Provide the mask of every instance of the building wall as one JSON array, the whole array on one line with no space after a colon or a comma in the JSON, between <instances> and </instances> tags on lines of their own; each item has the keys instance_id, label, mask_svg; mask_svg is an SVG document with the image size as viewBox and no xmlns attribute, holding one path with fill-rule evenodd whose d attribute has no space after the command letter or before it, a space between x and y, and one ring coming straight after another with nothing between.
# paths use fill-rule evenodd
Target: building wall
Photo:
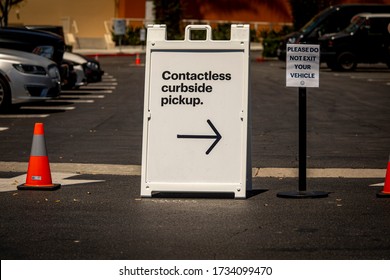
<instances>
[{"instance_id":1,"label":"building wall","mask_svg":"<svg viewBox=\"0 0 390 280\"><path fill-rule=\"evenodd\" d=\"M215 0L211 1L207 0L181 0L185 9L184 14L184 18L191 19L222 20L248 22L292 22L292 15L289 0L241 0L237 1L227 0ZM377 3L380 4L390 4L390 0L332 0L332 4L362 3L371 4Z\"/></svg>"},{"instance_id":2,"label":"building wall","mask_svg":"<svg viewBox=\"0 0 390 280\"><path fill-rule=\"evenodd\" d=\"M248 22L254 21L273 22L291 22L292 20L288 0L272 0L268 1L264 0L242 0L238 1L222 0L215 0L211 1L205 0L196 0L192 1L184 1L183 5L185 9L185 18L198 18L210 20L222 20Z\"/></svg>"},{"instance_id":3,"label":"building wall","mask_svg":"<svg viewBox=\"0 0 390 280\"><path fill-rule=\"evenodd\" d=\"M145 8L145 1L152 1L150 0L25 0L20 7L11 11L9 22L15 24L32 24L61 25L64 18L73 20L77 23L78 31L77 37L103 37L105 33L104 21L110 22L114 17L127 18L144 18L146 13ZM259 22L292 22L289 0L182 0L184 11L183 18L188 19L218 20L244 22L256 21ZM334 0L334 3L381 3L390 4L390 0ZM137 21L136 25L143 24ZM70 31L74 32L74 28Z\"/></svg>"},{"instance_id":4,"label":"building wall","mask_svg":"<svg viewBox=\"0 0 390 280\"><path fill-rule=\"evenodd\" d=\"M62 19L67 18L76 22L79 32L76 36L85 37L102 37L105 32L104 21L110 20L115 17L115 0L27 0L18 8L11 10L9 21L10 24L41 25L62 25Z\"/></svg>"},{"instance_id":5,"label":"building wall","mask_svg":"<svg viewBox=\"0 0 390 280\"><path fill-rule=\"evenodd\" d=\"M125 18L144 18L145 16L145 0L119 0L119 12L118 17Z\"/></svg>"}]
</instances>

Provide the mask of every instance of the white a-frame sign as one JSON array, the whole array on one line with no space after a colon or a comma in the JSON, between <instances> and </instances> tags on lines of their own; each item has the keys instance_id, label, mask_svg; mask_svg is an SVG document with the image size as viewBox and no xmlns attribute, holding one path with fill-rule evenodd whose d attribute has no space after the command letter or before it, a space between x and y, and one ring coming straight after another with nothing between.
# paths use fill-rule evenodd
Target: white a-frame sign
<instances>
[{"instance_id":1,"label":"white a-frame sign","mask_svg":"<svg viewBox=\"0 0 390 280\"><path fill-rule=\"evenodd\" d=\"M249 25L236 24L231 26L231 40L211 40L212 28L207 25L191 25L186 27L184 40L166 40L166 25L150 25L147 32L145 86L141 189L141 197L151 197L153 192L161 192L234 193L235 198L245 198L247 190L251 188L249 84ZM192 30L203 30L206 35L206 40L191 40Z\"/></svg>"}]
</instances>

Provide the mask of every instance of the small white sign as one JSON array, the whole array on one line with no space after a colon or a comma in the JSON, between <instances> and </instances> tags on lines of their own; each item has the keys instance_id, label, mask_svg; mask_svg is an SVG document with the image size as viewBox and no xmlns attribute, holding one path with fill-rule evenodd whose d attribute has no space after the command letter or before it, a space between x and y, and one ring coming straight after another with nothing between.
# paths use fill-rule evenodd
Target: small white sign
<instances>
[{"instance_id":1,"label":"small white sign","mask_svg":"<svg viewBox=\"0 0 390 280\"><path fill-rule=\"evenodd\" d=\"M145 28L141 28L143 29L140 29L140 41L142 42L146 41L146 32Z\"/></svg>"},{"instance_id":2,"label":"small white sign","mask_svg":"<svg viewBox=\"0 0 390 280\"><path fill-rule=\"evenodd\" d=\"M113 23L114 29L114 34L117 35L125 35L126 33L126 20L124 19L114 19Z\"/></svg>"},{"instance_id":3,"label":"small white sign","mask_svg":"<svg viewBox=\"0 0 390 280\"><path fill-rule=\"evenodd\" d=\"M319 77L320 55L320 45L296 44L287 44L286 69L286 87L319 87Z\"/></svg>"}]
</instances>

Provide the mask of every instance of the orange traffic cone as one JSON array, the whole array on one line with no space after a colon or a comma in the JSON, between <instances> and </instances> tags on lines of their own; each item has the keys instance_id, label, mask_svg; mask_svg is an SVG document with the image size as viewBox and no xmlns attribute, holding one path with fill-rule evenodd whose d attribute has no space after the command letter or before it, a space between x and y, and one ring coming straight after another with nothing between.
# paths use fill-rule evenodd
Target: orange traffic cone
<instances>
[{"instance_id":1,"label":"orange traffic cone","mask_svg":"<svg viewBox=\"0 0 390 280\"><path fill-rule=\"evenodd\" d=\"M383 190L378 193L377 192L377 197L381 198L386 197L390 197L390 156L388 161L386 173L384 186Z\"/></svg>"},{"instance_id":2,"label":"orange traffic cone","mask_svg":"<svg viewBox=\"0 0 390 280\"><path fill-rule=\"evenodd\" d=\"M46 150L46 145L44 135L44 128L43 123L36 123L34 128L34 132L32 145L27 174L26 183L18 186L17 189L20 190L54 190L60 188L61 184L53 184L52 181L50 169L49 162Z\"/></svg>"},{"instance_id":3,"label":"orange traffic cone","mask_svg":"<svg viewBox=\"0 0 390 280\"><path fill-rule=\"evenodd\" d=\"M137 52L135 62L136 65L140 65L141 64L141 60L139 55Z\"/></svg>"}]
</instances>

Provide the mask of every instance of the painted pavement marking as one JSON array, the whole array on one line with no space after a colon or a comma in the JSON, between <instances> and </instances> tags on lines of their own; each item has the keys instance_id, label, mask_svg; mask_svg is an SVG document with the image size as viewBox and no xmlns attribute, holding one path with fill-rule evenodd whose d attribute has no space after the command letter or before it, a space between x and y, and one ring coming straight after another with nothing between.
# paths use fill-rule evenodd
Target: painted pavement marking
<instances>
[{"instance_id":1,"label":"painted pavement marking","mask_svg":"<svg viewBox=\"0 0 390 280\"><path fill-rule=\"evenodd\" d=\"M49 116L49 114L12 114L8 115L0 115L0 118L6 119L13 118L45 118Z\"/></svg>"},{"instance_id":2,"label":"painted pavement marking","mask_svg":"<svg viewBox=\"0 0 390 280\"><path fill-rule=\"evenodd\" d=\"M117 175L141 176L141 165L100 164L72 163L50 163L51 169L57 172L67 172L81 174L94 174ZM307 168L307 178L385 178L386 169L377 169L331 168ZM259 177L262 178L298 178L298 168L252 168L252 177L255 178ZM9 172L26 172L28 163L20 162L8 162L0 161L0 171Z\"/></svg>"},{"instance_id":3,"label":"painted pavement marking","mask_svg":"<svg viewBox=\"0 0 390 280\"><path fill-rule=\"evenodd\" d=\"M71 173L58 172L55 172L51 173L52 178L52 182L57 184L61 184L61 186L65 186L79 184L96 183L100 182L104 182L104 180L87 180L73 179L69 179L67 178L74 177L79 175L81 174ZM25 174L10 178L0 178L0 192L15 191L17 190L17 186L26 182L26 174Z\"/></svg>"}]
</instances>

